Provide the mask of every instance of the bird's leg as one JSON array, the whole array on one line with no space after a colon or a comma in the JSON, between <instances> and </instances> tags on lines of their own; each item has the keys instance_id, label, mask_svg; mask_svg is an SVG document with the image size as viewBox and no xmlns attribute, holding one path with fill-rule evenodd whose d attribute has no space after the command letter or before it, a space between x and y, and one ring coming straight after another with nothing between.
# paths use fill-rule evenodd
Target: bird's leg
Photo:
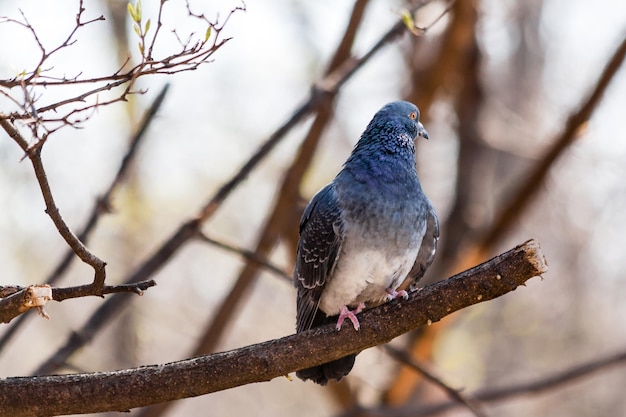
<instances>
[{"instance_id":1,"label":"bird's leg","mask_svg":"<svg viewBox=\"0 0 626 417\"><path fill-rule=\"evenodd\" d=\"M360 313L365 308L365 304L360 302L354 311L350 311L347 306L343 306L340 313L336 326L336 330L338 331L340 330L345 319L348 318L352 322L354 329L358 331L360 328L360 324L356 314Z\"/></svg>"},{"instance_id":2,"label":"bird's leg","mask_svg":"<svg viewBox=\"0 0 626 417\"><path fill-rule=\"evenodd\" d=\"M387 301L390 301L397 298L401 297L405 299L405 300L409 298L407 291L404 290L398 291L392 288L388 288L387 290L386 288L387 296Z\"/></svg>"}]
</instances>

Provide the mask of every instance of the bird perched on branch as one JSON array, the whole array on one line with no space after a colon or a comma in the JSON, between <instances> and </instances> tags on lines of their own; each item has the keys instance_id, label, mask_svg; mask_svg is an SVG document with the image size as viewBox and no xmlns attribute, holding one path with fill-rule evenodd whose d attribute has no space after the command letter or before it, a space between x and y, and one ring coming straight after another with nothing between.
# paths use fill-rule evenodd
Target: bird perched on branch
<instances>
[{"instance_id":1,"label":"bird perched on branch","mask_svg":"<svg viewBox=\"0 0 626 417\"><path fill-rule=\"evenodd\" d=\"M300 236L293 280L297 290L297 333L335 320L338 331L347 318L357 331L360 327L357 315L367 304L371 306L400 297L408 298L407 291L398 289L406 279L416 283L433 261L439 235L438 219L430 201L423 192L416 171L414 142L418 136L428 140L428 134L419 120L419 109L409 102L397 101L386 105L376 113L335 179L316 194L305 209L300 224ZM329 363L298 371L297 377L324 385L331 379L339 380L352 370L356 355L350 355Z\"/></svg>"}]
</instances>

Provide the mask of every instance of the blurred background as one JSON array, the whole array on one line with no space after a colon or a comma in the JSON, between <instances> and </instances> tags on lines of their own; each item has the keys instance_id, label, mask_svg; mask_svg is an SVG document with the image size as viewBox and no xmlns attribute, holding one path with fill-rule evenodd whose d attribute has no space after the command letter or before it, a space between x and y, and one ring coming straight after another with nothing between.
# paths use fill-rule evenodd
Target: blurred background
<instances>
[{"instance_id":1,"label":"blurred background","mask_svg":"<svg viewBox=\"0 0 626 417\"><path fill-rule=\"evenodd\" d=\"M550 272L504 297L457 312L432 326L392 342L466 395L537 381L573 367L626 350L626 138L623 122L626 112L626 71L618 70L590 117L559 148L555 145L566 128L567 121L589 97L608 62L626 35L626 4L608 0L457 1L451 4L432 0L413 16L418 27L430 26L449 6L450 10L421 37L407 32L381 49L333 96L326 97L317 112L295 126L202 227L204 233L216 241L253 251L289 274L292 268L299 215L308 198L334 177L374 113L390 100L407 99L418 105L431 140L418 142L418 173L443 223L440 251L424 281L435 282L534 237L542 244ZM363 56L398 20L407 3L400 1L271 0L246 4L246 11L231 15L222 34L232 38L198 71L140 79L139 86L148 92L129 101L99 108L81 129L64 128L47 139L42 156L57 204L71 228L81 229L94 203L111 182L141 116L166 82L172 85L128 173L111 197L111 213L103 215L87 246L107 263L107 282L122 283L186 221L194 217L215 192L232 177L265 140L308 98L312 86L351 54L338 47L347 44L352 56ZM222 351L291 334L295 331L295 291L288 280L217 246L197 239L187 242L153 277L159 284L141 296L119 295L130 299L70 357L48 369L50 373L111 370L174 361L202 352ZM426 405L449 401L445 393L390 357L383 349L373 348L359 355L353 372L341 384L325 387L283 378L169 404L169 408L133 410L131 416L237 415L252 416L418 415ZM5 133L0 134L0 258L2 285L43 283L68 249L48 217L31 167L16 144ZM624 363L554 387L482 403L485 415L626 416ZM0 377L30 375L48 361L105 301L95 297L48 304L46 321L31 311L15 333L6 337L14 322L0 326ZM105 75L116 71L129 53L136 59L137 42L123 0L87 1L86 17L106 16L106 21L80 28L75 43L50 61L56 75ZM48 49L60 44L73 28L79 1L2 0L0 15L18 19L21 9ZM0 78L7 79L37 64L40 52L30 33L18 24L1 23ZM172 0L164 8L163 53L176 44L171 29L188 30L185 2ZM92 268L74 261L58 285L76 285L92 281ZM199 11L222 21L239 2L191 2ZM511 205L523 184L542 164L548 169L524 194L521 204ZM71 89L42 89L42 104L74 94ZM144 15L155 20L159 2L143 0ZM473 414L462 406L439 415L465 416ZM15 104L0 96L0 112L10 112ZM498 222L507 206L511 215L505 223Z\"/></svg>"}]
</instances>

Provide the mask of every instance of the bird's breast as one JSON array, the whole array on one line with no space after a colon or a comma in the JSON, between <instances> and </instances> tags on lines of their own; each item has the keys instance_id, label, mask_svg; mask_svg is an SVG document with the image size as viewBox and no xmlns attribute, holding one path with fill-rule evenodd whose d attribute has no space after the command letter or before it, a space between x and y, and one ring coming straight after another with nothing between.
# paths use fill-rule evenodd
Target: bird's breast
<instances>
[{"instance_id":1,"label":"bird's breast","mask_svg":"<svg viewBox=\"0 0 626 417\"><path fill-rule=\"evenodd\" d=\"M385 299L388 289L397 289L409 272L415 261L426 229L426 222L424 216L420 215L419 205L398 203L390 204L380 201L369 203L359 217L344 211L344 227L345 233L341 250L334 270L322 294L319 307L328 315L338 314L342 306L353 306L361 302L368 303L372 302L377 304Z\"/></svg>"}]
</instances>

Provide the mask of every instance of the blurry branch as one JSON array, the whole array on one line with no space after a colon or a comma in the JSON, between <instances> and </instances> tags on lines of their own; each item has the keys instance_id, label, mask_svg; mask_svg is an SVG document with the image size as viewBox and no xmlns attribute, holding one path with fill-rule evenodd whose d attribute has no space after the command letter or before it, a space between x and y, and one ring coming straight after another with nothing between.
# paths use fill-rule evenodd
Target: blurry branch
<instances>
[{"instance_id":1,"label":"blurry branch","mask_svg":"<svg viewBox=\"0 0 626 417\"><path fill-rule=\"evenodd\" d=\"M466 261L460 266L470 264L479 259L483 259L502 239L525 210L539 190L553 164L578 137L581 129L587 123L613 78L621 66L626 56L626 38L624 38L606 65L589 97L584 101L578 109L570 115L563 130L554 141L552 145L540 160L536 167L528 175L514 195L500 212L489 231L478 243Z\"/></svg>"},{"instance_id":2,"label":"blurry branch","mask_svg":"<svg viewBox=\"0 0 626 417\"><path fill-rule=\"evenodd\" d=\"M472 32L463 51L464 71L462 75L462 85L455 99L455 107L458 120L457 132L459 140L459 150L454 198L450 212L445 222L442 235L450 238L443 238L438 252L439 264L445 267L453 265L459 250L464 241L472 240L474 232L468 213L472 210L471 205L482 200L488 200L477 191L478 176L484 171L475 168L484 164L487 151L480 127L481 115L484 108L485 96L481 78L483 57L476 34ZM473 17L476 24L477 14L475 10ZM480 182L484 188L484 176Z\"/></svg>"},{"instance_id":3,"label":"blurry branch","mask_svg":"<svg viewBox=\"0 0 626 417\"><path fill-rule=\"evenodd\" d=\"M580 380L608 370L615 366L626 366L626 350L602 358L593 360L550 375L532 382L524 383L501 388L487 388L479 390L471 395L473 399L486 403L491 402L499 402L532 395L544 394L551 390L562 388ZM387 407L353 409L341 415L344 417L355 415L371 417L420 417L438 415L461 406L458 402L449 401L427 406L395 408Z\"/></svg>"},{"instance_id":4,"label":"blurry branch","mask_svg":"<svg viewBox=\"0 0 626 417\"><path fill-rule=\"evenodd\" d=\"M449 17L450 21L445 31L442 35L437 50L437 56L425 63L423 52L415 42L417 38L412 39L409 67L411 80L411 90L407 95L406 99L416 104L420 109L421 113L427 122L429 115L429 111L437 96L442 90L448 94L454 94L458 81L463 78L460 73L465 67L466 52L470 45L474 36L474 30L478 15L476 2L468 1L453 1L448 4L446 11L450 11Z\"/></svg>"},{"instance_id":5,"label":"blurry branch","mask_svg":"<svg viewBox=\"0 0 626 417\"><path fill-rule=\"evenodd\" d=\"M422 36L426 34L431 27L439 22L452 8L456 0L451 0L445 7L443 12L434 20L426 27L421 27L417 25L414 20L413 15L416 10L411 11L407 9L402 10L400 14L401 19L407 28L413 35L418 36ZM422 6L430 2L428 1L423 1Z\"/></svg>"},{"instance_id":6,"label":"blurry branch","mask_svg":"<svg viewBox=\"0 0 626 417\"><path fill-rule=\"evenodd\" d=\"M127 277L124 283L129 284L146 280L167 263L184 244L197 235L202 224L214 214L223 202L252 171L278 144L290 130L316 109L325 95L338 92L344 84L382 48L401 36L406 30L404 23L400 20L382 36L368 52L358 59L348 58L334 71L312 88L308 99L293 112L292 116L271 135L230 179L220 187L199 212L197 216L184 222L138 269ZM62 346L34 372L35 376L52 372L61 367L75 351L91 341L101 327L121 311L123 306L131 300L127 297L112 297L107 299L92 315L80 329L72 333Z\"/></svg>"},{"instance_id":7,"label":"blurry branch","mask_svg":"<svg viewBox=\"0 0 626 417\"><path fill-rule=\"evenodd\" d=\"M291 282L292 278L291 275L261 256L256 252L231 245L211 238L203 233L198 233L198 239L204 242L234 254L236 254L257 265L266 269L279 277Z\"/></svg>"},{"instance_id":8,"label":"blurry branch","mask_svg":"<svg viewBox=\"0 0 626 417\"><path fill-rule=\"evenodd\" d=\"M134 159L140 144L145 136L148 127L155 116L162 103L169 88L169 84L166 84L155 99L144 115L136 131L130 141L126 153L123 157L117 172L114 178L106 191L98 198L93 207L86 223L78 235L78 239L82 242L86 243L102 214L110 212L111 208L111 198L113 193L125 178L131 163ZM74 258L74 252L70 248L65 254L57 266L47 278L44 284L52 284L56 282L67 269ZM17 331L28 316L24 315L14 322L5 332L0 339L0 352ZM3 322L8 322L8 320L0 320Z\"/></svg>"},{"instance_id":9,"label":"blurry branch","mask_svg":"<svg viewBox=\"0 0 626 417\"><path fill-rule=\"evenodd\" d=\"M62 301L67 299L91 296L102 296L106 294L123 293L134 293L138 295L143 295L143 291L157 284L153 280L150 280L128 285L117 285L115 286L105 285L96 293L92 285L85 285L61 288L52 287L46 284L40 285L33 285L26 287L18 287L14 286L10 287L14 292L6 291L0 291L4 298L0 299L0 323L8 323L15 317L32 308L37 308L40 314L46 318L50 318L43 310L44 305L51 300L58 301Z\"/></svg>"},{"instance_id":10,"label":"blurry branch","mask_svg":"<svg viewBox=\"0 0 626 417\"><path fill-rule=\"evenodd\" d=\"M82 0L80 0L74 26L63 42L49 50L43 44L34 28L22 12L21 19L1 17L0 24L12 24L25 28L30 34L39 49L40 57L35 67L22 72L13 78L0 80L0 94L5 96L19 109L6 114L0 112L0 118L14 121L19 120L31 130L33 138L33 147L40 147L50 134L65 126L77 127L92 116L94 109L118 102L126 101L129 95L145 92L135 89L136 80L144 76L158 74L173 74L185 71L195 70L201 65L210 61L211 56L231 39L222 37L222 32L230 17L237 11L246 10L244 6L233 8L222 23L209 21L201 14L193 13L187 4L188 18L195 20L201 20L206 27L205 34L192 33L183 41L174 28L173 32L179 44L178 50L173 54L154 58L153 51L163 25L163 10L167 1L160 1L156 27L151 33L151 19L143 19L140 0L134 6L129 3L128 9L139 44L140 62L129 69L125 69L130 61L130 51L127 59L120 68L111 74L86 79L81 72L74 76L55 75L53 66L46 67L51 57L65 48L69 48L77 41L76 37L81 28L105 19L103 15L86 21L84 15L86 10ZM38 107L37 102L50 88L75 86L83 89L79 94L73 88L71 95L56 102ZM112 92L104 99L99 95L106 92Z\"/></svg>"},{"instance_id":11,"label":"blurry branch","mask_svg":"<svg viewBox=\"0 0 626 417\"><path fill-rule=\"evenodd\" d=\"M202 395L256 382L268 381L303 368L316 365L384 343L415 328L437 321L459 309L495 298L514 290L531 278L543 274L548 268L538 243L529 241L465 272L412 293L407 301L388 303L362 313L360 319L362 326L359 332L349 329L338 333L331 324L307 332L261 343L222 353L208 355L162 365L154 365L118 371L67 375L41 376L33 378L16 377L0 379L0 411L13 417L30 416L44 416L112 411L123 411L161 402Z\"/></svg>"},{"instance_id":12,"label":"blurry branch","mask_svg":"<svg viewBox=\"0 0 626 417\"><path fill-rule=\"evenodd\" d=\"M465 209L470 196L477 194L473 186L475 182L468 167L476 162L478 147L478 115L481 109L481 94L479 82L480 64L479 51L475 33L478 17L477 3L470 1L456 1L452 5L448 26L439 39L435 57L424 63L424 52L413 38L410 60L411 80L411 90L406 99L417 104L427 121L429 111L436 99L443 95L457 102L459 149L454 200L451 211L442 227L443 231L435 263L425 279L430 280L458 271L441 271L454 262L447 256L462 238L469 235L468 230L452 229L451 224L456 225L468 216L457 216ZM405 403L410 399L414 399L417 385L424 381L423 376L409 367L400 366L383 395L383 401L389 405L397 405ZM425 363L430 361L436 333L440 330L443 324L420 329L419 335L412 335L409 350L417 361ZM419 390L425 396L429 395L425 390Z\"/></svg>"},{"instance_id":13,"label":"blurry branch","mask_svg":"<svg viewBox=\"0 0 626 417\"><path fill-rule=\"evenodd\" d=\"M400 350L388 344L383 346L384 350L395 359L420 374L426 379L444 390L453 401L462 405L470 411L475 417L486 417L485 412L481 409L481 405L477 403L475 399L462 394L460 390L451 387L425 368L415 361L407 351Z\"/></svg>"}]
</instances>

